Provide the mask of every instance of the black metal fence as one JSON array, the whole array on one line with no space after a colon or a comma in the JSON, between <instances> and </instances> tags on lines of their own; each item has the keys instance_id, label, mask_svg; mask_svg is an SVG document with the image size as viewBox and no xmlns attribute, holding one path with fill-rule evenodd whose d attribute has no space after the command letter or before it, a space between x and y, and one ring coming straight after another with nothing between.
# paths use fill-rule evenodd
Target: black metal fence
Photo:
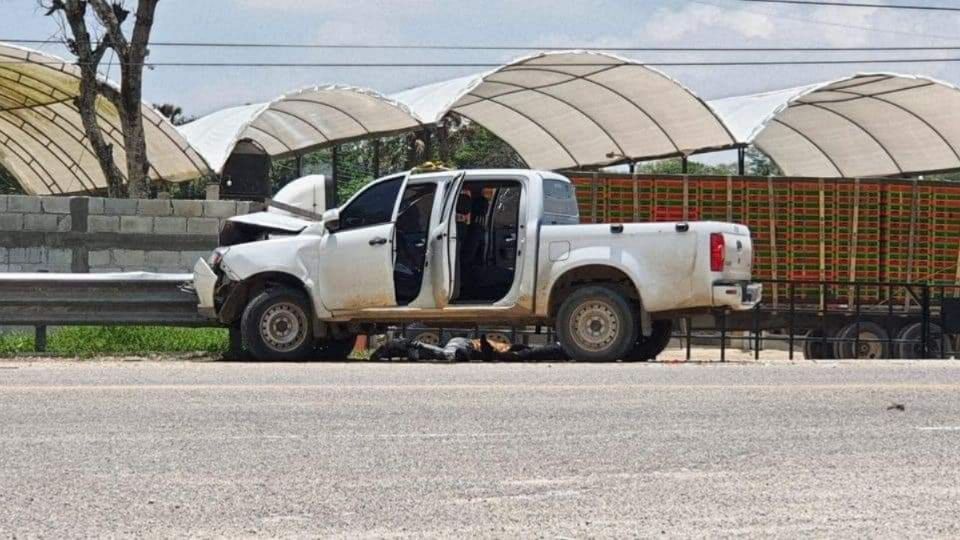
<instances>
[{"instance_id":1,"label":"black metal fence","mask_svg":"<svg viewBox=\"0 0 960 540\"><path fill-rule=\"evenodd\" d=\"M952 358L956 352L960 333L960 286L944 284L874 282L760 280L764 285L765 301L751 310L742 312L716 311L706 325L698 325L695 318L684 318L674 337L683 341L689 360L693 343L718 345L721 361L725 361L732 339L746 341L757 360L764 349L772 343L784 344L789 358L794 359L799 346L807 359L905 358Z\"/></svg>"},{"instance_id":2,"label":"black metal fence","mask_svg":"<svg viewBox=\"0 0 960 540\"><path fill-rule=\"evenodd\" d=\"M673 346L679 345L687 360L692 360L694 347L717 348L720 362L728 361L729 349L747 350L757 361L765 349L783 350L791 361L801 354L808 359L852 359L861 358L948 359L960 349L960 285L935 284L823 281L757 280L764 284L765 301L751 310L738 312L718 310L703 316L680 317L674 321ZM420 325L405 325L395 329L392 335L416 339L436 340L440 344L455 336L477 337L484 334L523 344L553 343L556 338L550 326L489 328L477 325L452 328L439 328Z\"/></svg>"}]
</instances>

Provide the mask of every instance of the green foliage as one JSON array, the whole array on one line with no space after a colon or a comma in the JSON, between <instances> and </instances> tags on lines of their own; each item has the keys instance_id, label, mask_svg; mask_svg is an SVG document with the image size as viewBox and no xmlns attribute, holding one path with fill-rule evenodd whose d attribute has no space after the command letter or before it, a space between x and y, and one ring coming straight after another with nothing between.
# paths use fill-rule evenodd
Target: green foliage
<instances>
[{"instance_id":1,"label":"green foliage","mask_svg":"<svg viewBox=\"0 0 960 540\"><path fill-rule=\"evenodd\" d=\"M746 174L752 176L782 176L782 172L778 166L765 154L754 147L751 147L746 150Z\"/></svg>"},{"instance_id":2,"label":"green foliage","mask_svg":"<svg viewBox=\"0 0 960 540\"><path fill-rule=\"evenodd\" d=\"M226 352L229 343L227 330L221 329L201 329L154 327L64 327L53 331L48 337L48 351L53 354L67 356L90 357L101 355L119 355L161 353L177 353L198 352L216 354ZM33 336L19 333L12 333L0 336L0 356L10 356L32 352L34 347Z\"/></svg>"},{"instance_id":3,"label":"green foliage","mask_svg":"<svg viewBox=\"0 0 960 540\"><path fill-rule=\"evenodd\" d=\"M662 160L637 164L637 171L642 174L675 175L683 174L682 169L682 161L678 158L673 159ZM709 165L692 161L688 161L688 174L695 175L723 175L723 176L736 174L736 166L732 164Z\"/></svg>"},{"instance_id":4,"label":"green foliage","mask_svg":"<svg viewBox=\"0 0 960 540\"><path fill-rule=\"evenodd\" d=\"M451 164L457 168L522 168L526 166L522 159L508 144L480 125L471 123L460 127L450 133L450 145L453 149L450 159Z\"/></svg>"},{"instance_id":5,"label":"green foliage","mask_svg":"<svg viewBox=\"0 0 960 540\"><path fill-rule=\"evenodd\" d=\"M24 194L23 190L18 181L14 176L1 165L0 166L0 194Z\"/></svg>"}]
</instances>

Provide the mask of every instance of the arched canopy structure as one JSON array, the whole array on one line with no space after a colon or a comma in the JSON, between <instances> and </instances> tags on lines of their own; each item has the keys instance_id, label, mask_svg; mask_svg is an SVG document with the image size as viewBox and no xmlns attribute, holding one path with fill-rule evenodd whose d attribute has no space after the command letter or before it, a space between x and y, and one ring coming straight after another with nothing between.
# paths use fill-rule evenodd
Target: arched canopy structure
<instances>
[{"instance_id":1,"label":"arched canopy structure","mask_svg":"<svg viewBox=\"0 0 960 540\"><path fill-rule=\"evenodd\" d=\"M883 73L863 73L836 81L759 94L715 100L710 103L742 143L752 144L772 158L786 175L820 177L859 177L900 175L960 169L960 90L951 85L925 77Z\"/></svg>"},{"instance_id":2,"label":"arched canopy structure","mask_svg":"<svg viewBox=\"0 0 960 540\"><path fill-rule=\"evenodd\" d=\"M267 103L235 107L219 111L180 127L181 132L206 159L212 168L219 174L240 141L251 141L273 157L280 157L354 139L388 135L417 128L422 124L406 107L373 91L347 86L332 85L308 88L287 94Z\"/></svg>"},{"instance_id":3,"label":"arched canopy structure","mask_svg":"<svg viewBox=\"0 0 960 540\"><path fill-rule=\"evenodd\" d=\"M482 125L512 146L532 168L558 169L682 155L736 146L735 139L709 107L684 86L662 73L632 60L610 54L586 51L560 51L541 53L522 58L486 73L418 87L395 94L394 98L406 104L426 123L436 123L449 113L454 113Z\"/></svg>"},{"instance_id":4,"label":"arched canopy structure","mask_svg":"<svg viewBox=\"0 0 960 540\"><path fill-rule=\"evenodd\" d=\"M106 188L106 181L87 141L79 112L73 102L79 94L79 68L61 59L35 51L0 43L0 163L16 177L25 191L32 194L60 194L81 193ZM197 178L209 172L204 161L169 122L148 104L142 107L151 179L177 182ZM118 110L104 98L98 102L98 117L106 139L113 144L115 158L121 171L127 170Z\"/></svg>"}]
</instances>

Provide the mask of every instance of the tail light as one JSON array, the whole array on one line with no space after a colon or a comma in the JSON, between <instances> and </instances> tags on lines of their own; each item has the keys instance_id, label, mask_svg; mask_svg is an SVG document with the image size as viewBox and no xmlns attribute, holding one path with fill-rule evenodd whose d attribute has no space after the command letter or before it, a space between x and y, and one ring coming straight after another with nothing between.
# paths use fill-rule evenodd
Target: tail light
<instances>
[{"instance_id":1,"label":"tail light","mask_svg":"<svg viewBox=\"0 0 960 540\"><path fill-rule=\"evenodd\" d=\"M719 272L723 271L725 260L725 255L726 247L724 237L722 233L711 233L710 238L710 264L712 272Z\"/></svg>"}]
</instances>

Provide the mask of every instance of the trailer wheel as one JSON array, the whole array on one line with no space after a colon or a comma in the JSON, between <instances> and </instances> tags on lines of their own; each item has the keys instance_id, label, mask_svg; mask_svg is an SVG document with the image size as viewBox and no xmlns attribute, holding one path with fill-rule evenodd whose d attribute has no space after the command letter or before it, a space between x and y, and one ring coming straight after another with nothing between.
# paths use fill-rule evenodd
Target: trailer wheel
<instances>
[{"instance_id":1,"label":"trailer wheel","mask_svg":"<svg viewBox=\"0 0 960 540\"><path fill-rule=\"evenodd\" d=\"M598 362L609 362L624 358L637 341L638 327L638 318L637 310L619 291L606 286L598 285L581 287L568 296L561 305L556 318L556 330L558 339L565 353L573 360Z\"/></svg>"},{"instance_id":2,"label":"trailer wheel","mask_svg":"<svg viewBox=\"0 0 960 540\"><path fill-rule=\"evenodd\" d=\"M818 329L810 331L806 335L803 344L803 348L804 358L808 360L830 360L834 359L834 348L832 343L823 340L824 336L823 332Z\"/></svg>"},{"instance_id":3,"label":"trailer wheel","mask_svg":"<svg viewBox=\"0 0 960 540\"><path fill-rule=\"evenodd\" d=\"M922 323L917 322L904 326L897 335L897 343L895 347L898 359L924 359L921 340L923 331ZM931 323L929 327L928 346L928 358L940 358L949 357L954 354L954 348L950 338L942 339L943 333L942 328L938 325Z\"/></svg>"},{"instance_id":4,"label":"trailer wheel","mask_svg":"<svg viewBox=\"0 0 960 540\"><path fill-rule=\"evenodd\" d=\"M835 359L886 359L890 357L889 344L889 335L885 329L876 323L867 321L858 323L851 323L846 326L838 333L837 337L840 341L836 342L834 349Z\"/></svg>"},{"instance_id":5,"label":"trailer wheel","mask_svg":"<svg viewBox=\"0 0 960 540\"><path fill-rule=\"evenodd\" d=\"M256 360L269 361L302 360L308 358L314 350L314 341L312 336L311 311L303 294L293 289L285 287L277 287L263 291L247 304L241 319L241 328L244 345Z\"/></svg>"},{"instance_id":6,"label":"trailer wheel","mask_svg":"<svg viewBox=\"0 0 960 540\"><path fill-rule=\"evenodd\" d=\"M655 320L652 325L652 332L651 336L640 336L635 346L624 357L624 361L631 361L629 362L655 360L660 353L667 347L672 337L673 325L673 320Z\"/></svg>"}]
</instances>

